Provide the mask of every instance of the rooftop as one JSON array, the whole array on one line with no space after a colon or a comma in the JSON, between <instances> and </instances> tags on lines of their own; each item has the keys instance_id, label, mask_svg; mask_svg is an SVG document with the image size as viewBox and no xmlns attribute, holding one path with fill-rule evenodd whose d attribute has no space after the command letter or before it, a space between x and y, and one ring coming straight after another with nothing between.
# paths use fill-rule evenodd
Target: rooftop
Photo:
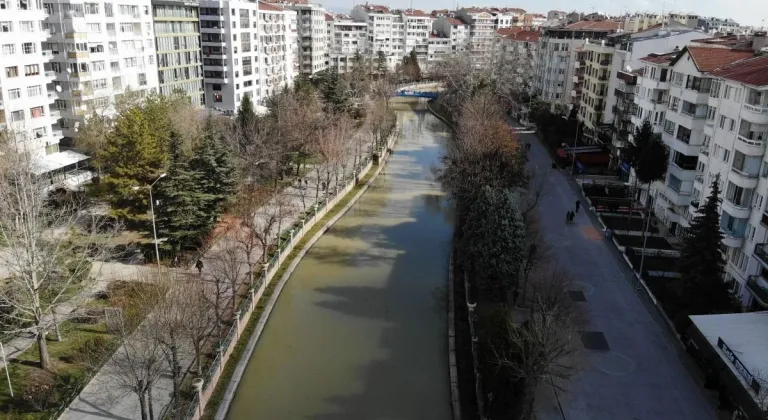
<instances>
[{"instance_id":1,"label":"rooftop","mask_svg":"<svg viewBox=\"0 0 768 420\"><path fill-rule=\"evenodd\" d=\"M455 26L458 25L465 25L465 23L459 19L455 18L446 18L446 21Z\"/></svg>"},{"instance_id":2,"label":"rooftop","mask_svg":"<svg viewBox=\"0 0 768 420\"><path fill-rule=\"evenodd\" d=\"M738 50L721 48L701 47L687 46L683 51L687 50L697 68L700 72L707 73L717 70L727 65L743 59L749 58L754 56L754 52L750 50ZM685 54L681 54L678 59Z\"/></svg>"},{"instance_id":3,"label":"rooftop","mask_svg":"<svg viewBox=\"0 0 768 420\"><path fill-rule=\"evenodd\" d=\"M499 35L506 39L517 41L538 42L541 36L541 32L534 30L526 30L515 28L504 28L497 31Z\"/></svg>"},{"instance_id":4,"label":"rooftop","mask_svg":"<svg viewBox=\"0 0 768 420\"><path fill-rule=\"evenodd\" d=\"M662 54L652 53L647 56L640 59L641 61L646 62L652 64L667 64L671 62L681 51L672 51L674 52L666 53Z\"/></svg>"},{"instance_id":5,"label":"rooftop","mask_svg":"<svg viewBox=\"0 0 768 420\"><path fill-rule=\"evenodd\" d=\"M728 65L712 73L713 76L721 77L725 79L731 80L758 87L768 86L768 56L759 56L738 61Z\"/></svg>"},{"instance_id":6,"label":"rooftop","mask_svg":"<svg viewBox=\"0 0 768 420\"><path fill-rule=\"evenodd\" d=\"M691 40L691 45L703 44L715 47L728 48L747 49L752 48L752 37L744 35L726 35L722 36L718 36L706 38Z\"/></svg>"},{"instance_id":7,"label":"rooftop","mask_svg":"<svg viewBox=\"0 0 768 420\"><path fill-rule=\"evenodd\" d=\"M765 350L768 346L768 312L756 312L752 313L744 313L690 316L691 321L723 359L729 360L722 351L718 346L718 338L722 340L737 356L746 369L751 373L768 372L768 357L765 357ZM728 360L727 365L732 369L734 376L739 378L746 389L751 389L741 373Z\"/></svg>"},{"instance_id":8,"label":"rooftop","mask_svg":"<svg viewBox=\"0 0 768 420\"><path fill-rule=\"evenodd\" d=\"M569 30L592 31L616 31L620 29L620 23L615 21L607 20L603 20L601 21L580 21L567 25L563 29Z\"/></svg>"},{"instance_id":9,"label":"rooftop","mask_svg":"<svg viewBox=\"0 0 768 420\"><path fill-rule=\"evenodd\" d=\"M325 19L327 22L331 22L334 21L334 17L333 15L329 13L325 13Z\"/></svg>"},{"instance_id":10,"label":"rooftop","mask_svg":"<svg viewBox=\"0 0 768 420\"><path fill-rule=\"evenodd\" d=\"M386 6L382 5L378 5L366 4L360 6L365 10L369 12L383 13L387 14L391 13L390 9Z\"/></svg>"},{"instance_id":11,"label":"rooftop","mask_svg":"<svg viewBox=\"0 0 768 420\"><path fill-rule=\"evenodd\" d=\"M405 9L404 11L403 9L403 14L407 16L422 17L429 17L431 16L421 10L415 9Z\"/></svg>"},{"instance_id":12,"label":"rooftop","mask_svg":"<svg viewBox=\"0 0 768 420\"><path fill-rule=\"evenodd\" d=\"M282 11L286 10L281 7L262 1L259 2L259 7L260 11Z\"/></svg>"}]
</instances>

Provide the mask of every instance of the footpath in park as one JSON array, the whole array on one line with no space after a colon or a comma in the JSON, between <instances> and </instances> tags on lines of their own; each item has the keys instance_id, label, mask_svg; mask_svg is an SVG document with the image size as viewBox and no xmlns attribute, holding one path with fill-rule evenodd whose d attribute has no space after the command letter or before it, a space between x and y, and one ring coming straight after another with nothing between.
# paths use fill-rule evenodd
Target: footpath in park
<instances>
[{"instance_id":1,"label":"footpath in park","mask_svg":"<svg viewBox=\"0 0 768 420\"><path fill-rule=\"evenodd\" d=\"M644 291L636 290L633 274L611 249L612 245L598 226L596 216L583 204L572 225L565 224L566 212L574 209L576 199L583 200L576 184L563 170L551 169L552 158L533 132L519 129L520 141L531 143L528 167L549 171L537 210L544 237L551 248L552 262L567 269L574 278L571 294L585 309L587 324L578 333L579 351L577 355L579 370L569 381L554 382L563 391L558 391L547 380L540 389L538 400L538 418L545 420L638 419L671 420L716 420L716 412L692 369L688 369L687 356L666 325L645 303Z\"/></svg>"},{"instance_id":2,"label":"footpath in park","mask_svg":"<svg viewBox=\"0 0 768 420\"><path fill-rule=\"evenodd\" d=\"M106 366L97 373L58 419L63 420L132 419L141 419L141 410L137 396L131 392L116 386L116 382ZM269 214L273 214L278 200L284 201L281 205L285 209L282 223L273 225L272 235L277 236L279 225L283 230L294 223L302 212L315 204L316 183L311 173L303 179L301 190L297 187L298 182L283 189L279 197L275 197L254 213L256 218L264 218ZM235 248L240 255L239 259L243 278L247 277L248 269L246 252L231 242L234 240L228 235L221 235L214 244L201 258L205 266L202 272L202 281L212 282L211 270L214 268L217 257L225 250ZM152 395L155 417L170 404L172 393L172 379L170 370L159 377L152 390ZM185 371L192 363L194 356L192 349L187 345L181 355L182 366ZM363 124L355 135L368 137L367 124ZM257 259L261 254L261 246L252 252ZM348 173L353 174L352 166L353 156L348 165ZM325 192L321 190L318 195L320 200L325 199ZM367 146L366 154L370 154L370 142L364 142ZM192 269L194 273L189 274L194 278L198 278L196 270ZM339 177L339 184L344 185L346 181Z\"/></svg>"}]
</instances>

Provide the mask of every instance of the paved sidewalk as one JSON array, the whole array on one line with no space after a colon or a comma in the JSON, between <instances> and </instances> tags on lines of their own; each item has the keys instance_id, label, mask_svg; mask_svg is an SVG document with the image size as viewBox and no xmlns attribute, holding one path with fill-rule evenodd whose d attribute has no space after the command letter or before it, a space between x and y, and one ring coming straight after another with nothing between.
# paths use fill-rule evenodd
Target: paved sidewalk
<instances>
[{"instance_id":1,"label":"paved sidewalk","mask_svg":"<svg viewBox=\"0 0 768 420\"><path fill-rule=\"evenodd\" d=\"M579 198L572 182L563 171L552 170L545 185L542 199L537 208L544 235L551 247L554 261L571 271L576 281L573 289L583 292L588 319L587 334L580 333L579 339L584 346L578 357L584 360L582 371L568 382L557 384L566 390L558 393L562 412L551 389L542 388L538 412L539 418L548 420L584 420L602 419L621 420L715 420L715 408L706 397L701 383L697 382L686 369L686 357L658 316L651 314L636 290L629 271L610 249L611 245L583 205L573 225L566 225L565 216ZM551 167L552 158L534 134L521 133L522 141L533 144L529 154L529 166Z\"/></svg>"}]
</instances>

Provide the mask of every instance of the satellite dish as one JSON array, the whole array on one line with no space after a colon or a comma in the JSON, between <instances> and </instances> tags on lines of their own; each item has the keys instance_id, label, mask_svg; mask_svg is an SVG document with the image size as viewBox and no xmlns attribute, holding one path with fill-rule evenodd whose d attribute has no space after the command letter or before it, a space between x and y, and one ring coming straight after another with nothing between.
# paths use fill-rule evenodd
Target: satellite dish
<instances>
[{"instance_id":1,"label":"satellite dish","mask_svg":"<svg viewBox=\"0 0 768 420\"><path fill-rule=\"evenodd\" d=\"M627 65L626 68L626 72L632 72L632 69L630 65Z\"/></svg>"},{"instance_id":2,"label":"satellite dish","mask_svg":"<svg viewBox=\"0 0 768 420\"><path fill-rule=\"evenodd\" d=\"M68 74L71 74L72 72L71 68L67 68L66 71Z\"/></svg>"},{"instance_id":3,"label":"satellite dish","mask_svg":"<svg viewBox=\"0 0 768 420\"><path fill-rule=\"evenodd\" d=\"M55 90L58 92L62 92L62 87L60 85L56 85L58 86L55 86Z\"/></svg>"}]
</instances>

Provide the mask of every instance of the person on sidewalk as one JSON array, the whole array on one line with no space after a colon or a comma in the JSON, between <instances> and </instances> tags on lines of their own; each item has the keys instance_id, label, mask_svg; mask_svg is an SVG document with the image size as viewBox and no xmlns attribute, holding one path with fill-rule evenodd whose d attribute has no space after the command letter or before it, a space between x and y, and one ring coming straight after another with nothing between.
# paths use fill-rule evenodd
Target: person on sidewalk
<instances>
[{"instance_id":1,"label":"person on sidewalk","mask_svg":"<svg viewBox=\"0 0 768 420\"><path fill-rule=\"evenodd\" d=\"M204 265L201 259L199 257L197 261L195 264L195 266L198 270L199 275L201 275L202 270L204 267Z\"/></svg>"},{"instance_id":2,"label":"person on sidewalk","mask_svg":"<svg viewBox=\"0 0 768 420\"><path fill-rule=\"evenodd\" d=\"M578 213L580 208L580 200L577 199L575 203L575 213Z\"/></svg>"}]
</instances>

